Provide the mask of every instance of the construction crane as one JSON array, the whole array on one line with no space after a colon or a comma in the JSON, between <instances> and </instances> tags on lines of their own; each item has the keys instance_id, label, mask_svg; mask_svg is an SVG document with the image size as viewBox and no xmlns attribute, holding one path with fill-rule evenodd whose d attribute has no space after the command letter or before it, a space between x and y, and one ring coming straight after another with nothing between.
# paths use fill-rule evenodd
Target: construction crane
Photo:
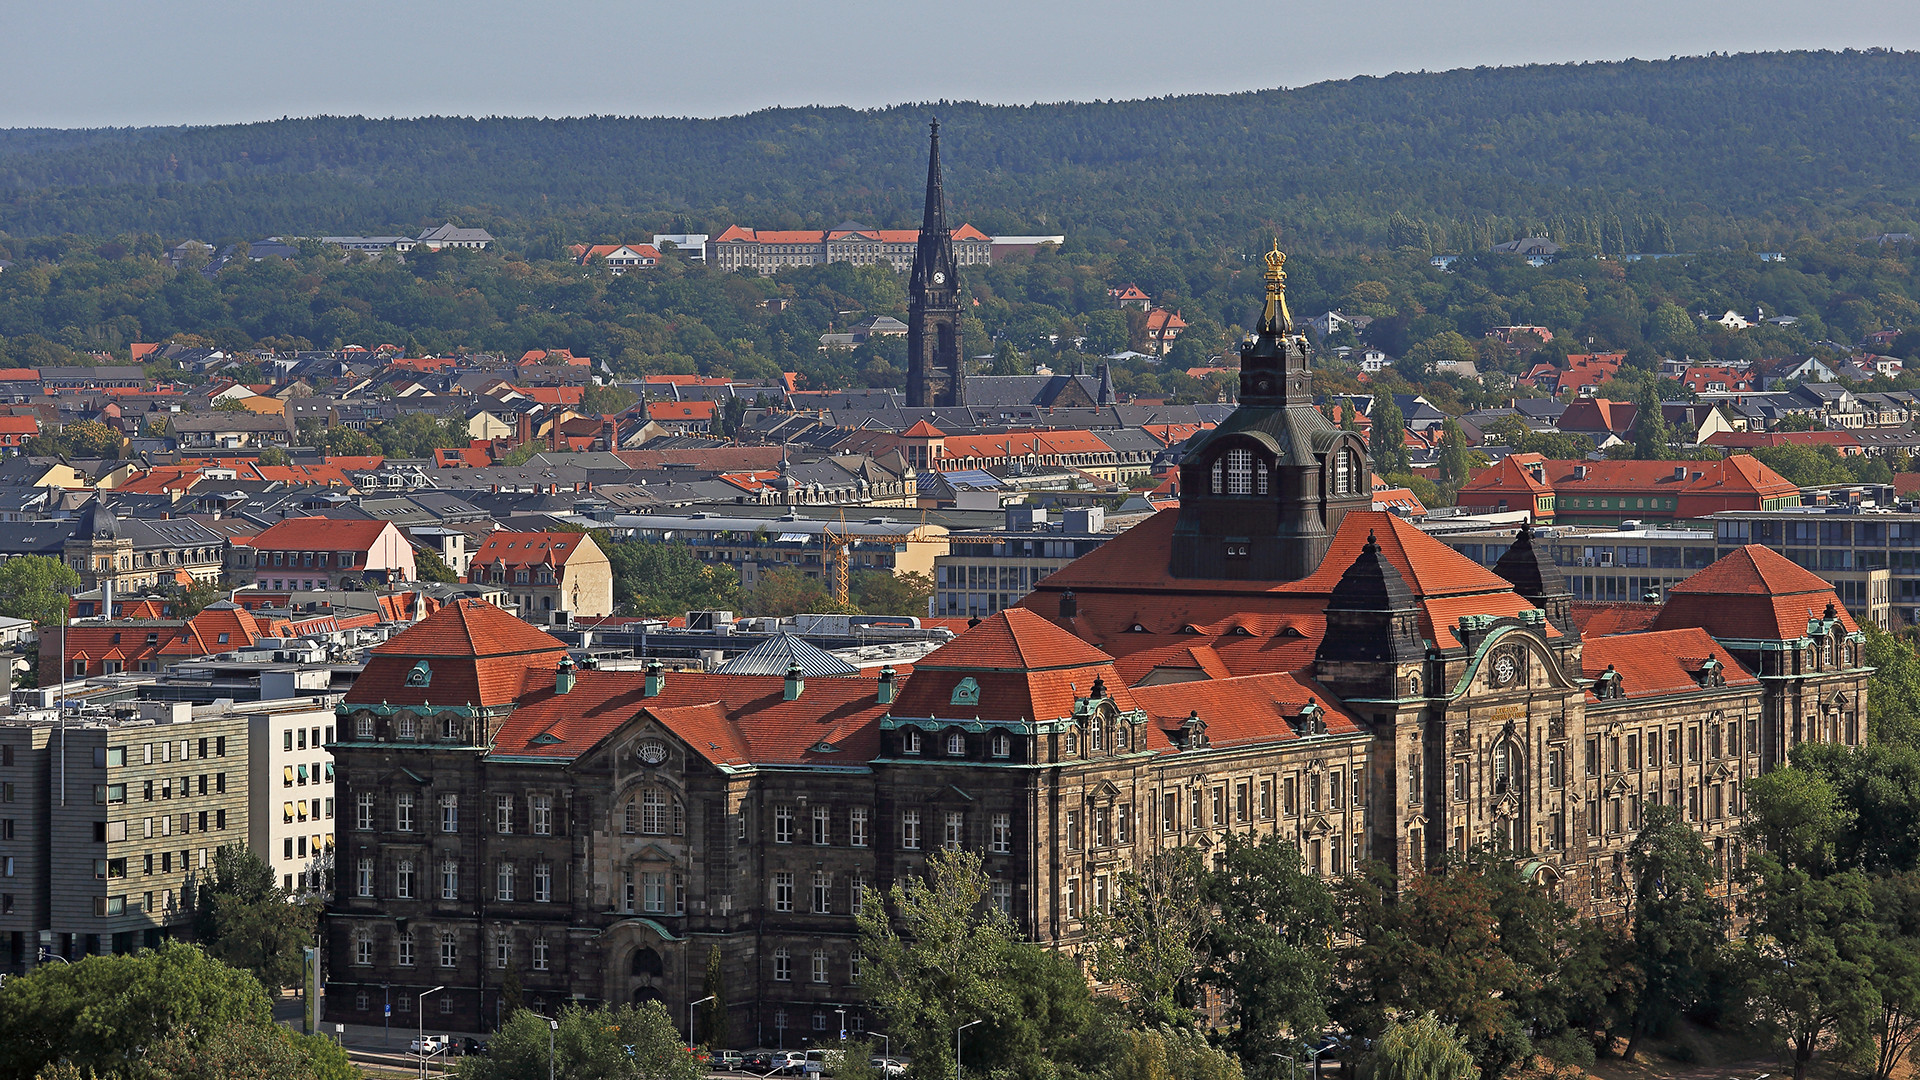
<instances>
[{"instance_id":1,"label":"construction crane","mask_svg":"<svg viewBox=\"0 0 1920 1080\"><path fill-rule=\"evenodd\" d=\"M944 533L937 537L919 537L906 533L886 533L850 532L843 515L838 531L830 524L822 533L823 557L830 559L833 565L833 598L838 604L849 604L850 586L849 548L856 543L896 544L937 544L944 547L949 544L948 536Z\"/></svg>"}]
</instances>

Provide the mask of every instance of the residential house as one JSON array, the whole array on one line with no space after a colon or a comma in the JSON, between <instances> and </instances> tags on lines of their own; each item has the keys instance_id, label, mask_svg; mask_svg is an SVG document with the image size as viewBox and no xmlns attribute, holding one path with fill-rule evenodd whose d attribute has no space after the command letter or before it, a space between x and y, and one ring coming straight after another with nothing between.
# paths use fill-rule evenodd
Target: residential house
<instances>
[{"instance_id":1,"label":"residential house","mask_svg":"<svg viewBox=\"0 0 1920 1080\"><path fill-rule=\"evenodd\" d=\"M584 533L495 531L472 553L467 572L468 580L506 588L521 617L532 622L547 622L552 611L566 611L577 617L611 615L614 609L613 577L609 559L590 536Z\"/></svg>"},{"instance_id":2,"label":"residential house","mask_svg":"<svg viewBox=\"0 0 1920 1080\"><path fill-rule=\"evenodd\" d=\"M1571 461L1546 459L1537 454L1513 454L1476 474L1458 491L1457 505L1489 512L1529 509L1541 523L1619 526L1623 520L1668 521L1703 517L1723 511L1772 509L1800 505L1800 489L1751 456L1740 454L1718 461Z\"/></svg>"},{"instance_id":3,"label":"residential house","mask_svg":"<svg viewBox=\"0 0 1920 1080\"><path fill-rule=\"evenodd\" d=\"M235 541L230 554L229 575L263 589L307 590L335 588L355 588L415 580L417 576L413 547L390 521L335 520L321 517L290 517L277 522L249 539Z\"/></svg>"},{"instance_id":4,"label":"residential house","mask_svg":"<svg viewBox=\"0 0 1920 1080\"><path fill-rule=\"evenodd\" d=\"M441 226L426 230L417 237L416 244L437 252L444 248L455 248L483 250L491 246L495 239L483 229L457 227L448 222Z\"/></svg>"},{"instance_id":5,"label":"residential house","mask_svg":"<svg viewBox=\"0 0 1920 1080\"><path fill-rule=\"evenodd\" d=\"M293 444L297 429L294 419L284 414L263 414L246 411L216 411L202 414L175 414L168 418L169 429L183 449L285 447Z\"/></svg>"},{"instance_id":6,"label":"residential house","mask_svg":"<svg viewBox=\"0 0 1920 1080\"><path fill-rule=\"evenodd\" d=\"M619 276L630 270L651 268L658 265L661 257L659 250L649 244L616 244L612 245L574 245L571 249L580 265L588 265L596 258L603 258L612 275Z\"/></svg>"}]
</instances>

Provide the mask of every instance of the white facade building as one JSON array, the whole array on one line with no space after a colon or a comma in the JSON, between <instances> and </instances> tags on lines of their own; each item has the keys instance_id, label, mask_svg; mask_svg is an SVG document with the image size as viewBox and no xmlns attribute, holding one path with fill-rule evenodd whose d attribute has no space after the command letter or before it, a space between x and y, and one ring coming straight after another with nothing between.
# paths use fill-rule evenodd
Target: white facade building
<instances>
[{"instance_id":1,"label":"white facade building","mask_svg":"<svg viewBox=\"0 0 1920 1080\"><path fill-rule=\"evenodd\" d=\"M306 697L235 704L232 711L247 716L250 752L249 844L275 871L283 887L296 894L326 889L332 871L337 815L333 759L325 746L335 738L334 697Z\"/></svg>"}]
</instances>

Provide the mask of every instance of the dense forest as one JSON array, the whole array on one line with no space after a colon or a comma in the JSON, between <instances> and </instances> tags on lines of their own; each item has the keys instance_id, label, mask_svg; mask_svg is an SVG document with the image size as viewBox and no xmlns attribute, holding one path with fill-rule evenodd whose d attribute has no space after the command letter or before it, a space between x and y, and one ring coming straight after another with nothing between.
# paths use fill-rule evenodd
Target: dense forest
<instances>
[{"instance_id":1,"label":"dense forest","mask_svg":"<svg viewBox=\"0 0 1920 1080\"><path fill-rule=\"evenodd\" d=\"M838 108L774 109L723 119L318 118L205 128L0 132L0 229L15 235L154 233L173 239L406 232L449 218L491 229L513 249L664 231L714 231L736 221L766 227L824 227L848 218L897 227L917 222L926 120L939 115L947 137L948 190L957 216L994 233L1064 232L1097 247L1115 238L1159 248L1247 251L1276 228L1294 248L1327 252L1405 243L1455 251L1479 250L1516 235L1546 233L1612 251L1785 246L1797 237L1910 231L1920 219L1920 54L1876 52L1758 54L1401 74L1239 94L1013 107L941 102L867 111Z\"/></svg>"}]
</instances>

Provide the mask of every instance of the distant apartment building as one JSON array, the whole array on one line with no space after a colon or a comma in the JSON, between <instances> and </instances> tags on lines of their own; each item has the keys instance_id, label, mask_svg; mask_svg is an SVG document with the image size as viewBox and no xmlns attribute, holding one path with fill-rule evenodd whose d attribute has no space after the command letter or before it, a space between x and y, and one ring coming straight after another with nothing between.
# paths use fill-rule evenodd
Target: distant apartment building
<instances>
[{"instance_id":1,"label":"distant apartment building","mask_svg":"<svg viewBox=\"0 0 1920 1080\"><path fill-rule=\"evenodd\" d=\"M1661 522L1703 517L1731 510L1773 510L1800 504L1799 488L1753 457L1738 454L1719 461L1592 461L1548 460L1537 454L1512 454L1475 475L1459 490L1457 504L1481 512L1530 511L1536 523L1618 526L1626 521Z\"/></svg>"},{"instance_id":2,"label":"distant apartment building","mask_svg":"<svg viewBox=\"0 0 1920 1080\"><path fill-rule=\"evenodd\" d=\"M35 963L40 948L68 960L148 948L187 929L219 847L248 843L248 725L241 715L221 710L198 715L185 704L152 702L127 717L75 712L62 723L50 708L0 720L0 969L19 972Z\"/></svg>"},{"instance_id":3,"label":"distant apartment building","mask_svg":"<svg viewBox=\"0 0 1920 1080\"><path fill-rule=\"evenodd\" d=\"M844 262L859 265L888 265L902 274L912 268L919 237L918 229L876 229L850 221L832 230L757 230L735 224L708 242L708 260L723 270L753 269L767 275L789 267ZM991 264L993 239L970 225L963 225L952 231L954 257L959 266Z\"/></svg>"},{"instance_id":4,"label":"distant apartment building","mask_svg":"<svg viewBox=\"0 0 1920 1080\"><path fill-rule=\"evenodd\" d=\"M612 569L607 555L587 534L563 532L515 532L493 531L473 554L468 569L469 580L505 588L523 619L544 623L549 621L548 611L567 611L577 616L612 615L614 605Z\"/></svg>"},{"instance_id":5,"label":"distant apartment building","mask_svg":"<svg viewBox=\"0 0 1920 1080\"><path fill-rule=\"evenodd\" d=\"M248 734L250 787L248 843L274 870L282 887L292 893L324 892L329 888L333 870L337 807L335 802L334 763L328 746L335 740L334 697L304 697L235 705L231 712L245 719Z\"/></svg>"},{"instance_id":6,"label":"distant apartment building","mask_svg":"<svg viewBox=\"0 0 1920 1080\"><path fill-rule=\"evenodd\" d=\"M1111 539L1114 534L1105 531L1105 511L1098 507L1067 509L1058 522L1050 522L1044 508L1024 505L1008 507L1004 529L949 533L949 553L934 559L936 591L932 600L933 616L983 618L1018 604L1039 581Z\"/></svg>"},{"instance_id":7,"label":"distant apartment building","mask_svg":"<svg viewBox=\"0 0 1920 1080\"><path fill-rule=\"evenodd\" d=\"M237 540L229 553L229 575L264 589L299 591L416 580L414 549L390 521L363 521L305 517L283 519L244 542Z\"/></svg>"}]
</instances>

